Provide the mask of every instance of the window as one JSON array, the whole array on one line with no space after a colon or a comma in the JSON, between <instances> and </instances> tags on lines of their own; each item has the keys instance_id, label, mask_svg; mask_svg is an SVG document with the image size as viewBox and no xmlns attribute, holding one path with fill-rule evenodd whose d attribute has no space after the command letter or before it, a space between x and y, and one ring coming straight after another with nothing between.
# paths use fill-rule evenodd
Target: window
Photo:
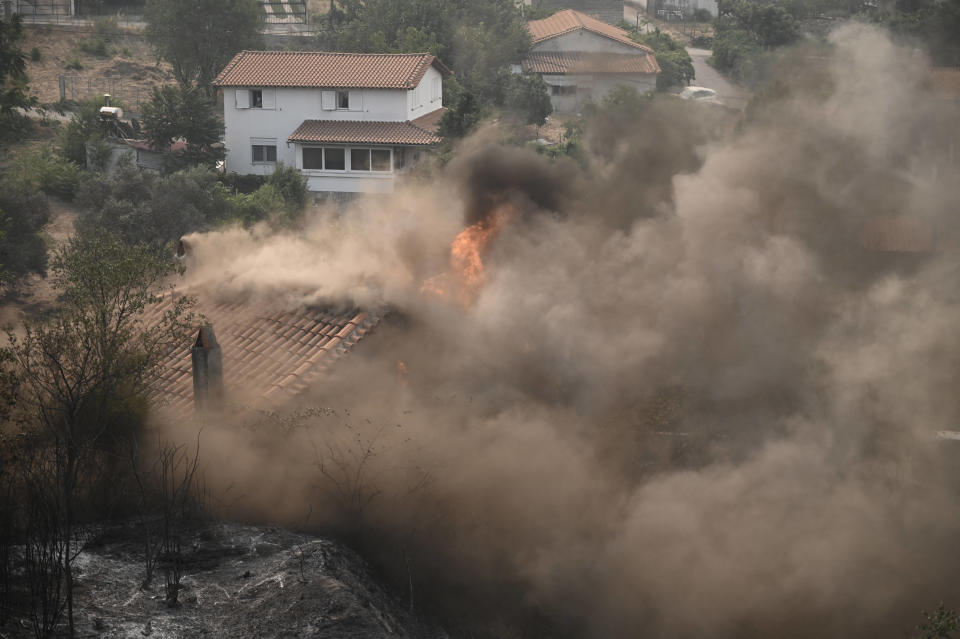
<instances>
[{"instance_id":1,"label":"window","mask_svg":"<svg viewBox=\"0 0 960 639\"><path fill-rule=\"evenodd\" d=\"M356 148L328 147L302 147L302 169L307 170L346 171L346 156L349 151L350 158L350 171L365 172L381 172L388 173L392 171L394 152L388 148Z\"/></svg>"},{"instance_id":2,"label":"window","mask_svg":"<svg viewBox=\"0 0 960 639\"><path fill-rule=\"evenodd\" d=\"M371 149L371 165L373 171L380 171L387 172L391 170L391 151L388 149Z\"/></svg>"},{"instance_id":3,"label":"window","mask_svg":"<svg viewBox=\"0 0 960 639\"><path fill-rule=\"evenodd\" d=\"M302 165L304 170L345 170L345 150L342 148L303 147L302 152Z\"/></svg>"},{"instance_id":4,"label":"window","mask_svg":"<svg viewBox=\"0 0 960 639\"><path fill-rule=\"evenodd\" d=\"M551 85L551 95L556 96L575 95L577 92L577 86L573 85Z\"/></svg>"},{"instance_id":5,"label":"window","mask_svg":"<svg viewBox=\"0 0 960 639\"><path fill-rule=\"evenodd\" d=\"M355 148L351 150L351 170L358 171L367 171L371 170L370 159L370 149L359 149Z\"/></svg>"},{"instance_id":6,"label":"window","mask_svg":"<svg viewBox=\"0 0 960 639\"><path fill-rule=\"evenodd\" d=\"M264 89L238 89L236 92L236 107L239 109L275 109L276 101L276 90L272 88Z\"/></svg>"},{"instance_id":7,"label":"window","mask_svg":"<svg viewBox=\"0 0 960 639\"><path fill-rule=\"evenodd\" d=\"M350 91L337 91L337 109L350 109Z\"/></svg>"},{"instance_id":8,"label":"window","mask_svg":"<svg viewBox=\"0 0 960 639\"><path fill-rule=\"evenodd\" d=\"M324 151L325 170L345 170L345 149L341 148L325 148Z\"/></svg>"},{"instance_id":9,"label":"window","mask_svg":"<svg viewBox=\"0 0 960 639\"><path fill-rule=\"evenodd\" d=\"M252 147L252 161L255 163L269 163L276 162L277 157L276 152L276 145L268 145L254 144Z\"/></svg>"},{"instance_id":10,"label":"window","mask_svg":"<svg viewBox=\"0 0 960 639\"><path fill-rule=\"evenodd\" d=\"M442 86L440 78L433 78L431 84L431 103L441 99L442 95Z\"/></svg>"},{"instance_id":11,"label":"window","mask_svg":"<svg viewBox=\"0 0 960 639\"><path fill-rule=\"evenodd\" d=\"M319 170L323 169L323 148L305 147L302 150L302 163L303 169Z\"/></svg>"}]
</instances>

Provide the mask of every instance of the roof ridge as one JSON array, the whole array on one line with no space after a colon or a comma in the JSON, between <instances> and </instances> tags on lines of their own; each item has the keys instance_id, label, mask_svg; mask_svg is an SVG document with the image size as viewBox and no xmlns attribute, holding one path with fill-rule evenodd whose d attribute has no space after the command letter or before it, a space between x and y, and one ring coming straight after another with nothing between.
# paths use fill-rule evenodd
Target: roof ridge
<instances>
[{"instance_id":1,"label":"roof ridge","mask_svg":"<svg viewBox=\"0 0 960 639\"><path fill-rule=\"evenodd\" d=\"M314 51L300 50L296 51L274 50L243 50L236 55L252 53L253 54L288 55L327 55L350 56L379 57L422 57L427 56L436 57L429 52L386 53L345 52L343 51Z\"/></svg>"}]
</instances>

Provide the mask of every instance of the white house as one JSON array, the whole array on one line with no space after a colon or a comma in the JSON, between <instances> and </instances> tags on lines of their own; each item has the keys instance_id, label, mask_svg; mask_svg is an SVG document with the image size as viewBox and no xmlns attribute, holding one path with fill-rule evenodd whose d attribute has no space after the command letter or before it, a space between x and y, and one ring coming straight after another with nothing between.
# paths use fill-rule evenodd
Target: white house
<instances>
[{"instance_id":1,"label":"white house","mask_svg":"<svg viewBox=\"0 0 960 639\"><path fill-rule=\"evenodd\" d=\"M369 54L280 51L244 51L236 55L213 82L223 90L226 156L225 171L243 174L270 174L278 162L297 167L308 177L308 188L314 192L348 193L367 192L393 192L395 177L418 162L424 149L439 142L436 131L442 112L442 80L450 71L431 54Z\"/></svg>"},{"instance_id":2,"label":"white house","mask_svg":"<svg viewBox=\"0 0 960 639\"><path fill-rule=\"evenodd\" d=\"M590 100L599 101L612 89L620 84L630 86L642 92L655 88L657 75L660 71L653 50L630 39L626 31L574 10L568 9L557 12L548 18L527 22L533 44L532 51L521 66L523 72L540 74L550 88L552 105L557 113L576 113Z\"/></svg>"}]
</instances>

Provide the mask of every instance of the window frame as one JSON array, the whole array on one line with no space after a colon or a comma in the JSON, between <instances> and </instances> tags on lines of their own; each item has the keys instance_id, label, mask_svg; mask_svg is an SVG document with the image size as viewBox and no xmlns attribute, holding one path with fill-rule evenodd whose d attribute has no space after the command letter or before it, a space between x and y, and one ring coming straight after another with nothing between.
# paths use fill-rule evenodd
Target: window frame
<instances>
[{"instance_id":1,"label":"window frame","mask_svg":"<svg viewBox=\"0 0 960 639\"><path fill-rule=\"evenodd\" d=\"M312 174L329 172L341 174L346 173L354 173L360 175L378 175L383 176L395 174L397 170L394 164L396 155L393 147L377 146L327 145L313 144L303 144L300 150L300 170L311 172ZM308 168L305 164L304 153L307 149L314 150L322 150L322 168ZM327 151L333 149L343 152L344 169L335 169L327 168ZM387 169L383 170L374 169L373 151L382 151L388 153ZM353 153L366 151L370 169L362 169L354 168ZM350 158L349 165L346 159Z\"/></svg>"},{"instance_id":2,"label":"window frame","mask_svg":"<svg viewBox=\"0 0 960 639\"><path fill-rule=\"evenodd\" d=\"M277 144L259 143L251 142L251 164L259 165L277 164ZM261 149L261 159L257 159L257 149ZM269 159L269 149L272 149L273 160Z\"/></svg>"}]
</instances>

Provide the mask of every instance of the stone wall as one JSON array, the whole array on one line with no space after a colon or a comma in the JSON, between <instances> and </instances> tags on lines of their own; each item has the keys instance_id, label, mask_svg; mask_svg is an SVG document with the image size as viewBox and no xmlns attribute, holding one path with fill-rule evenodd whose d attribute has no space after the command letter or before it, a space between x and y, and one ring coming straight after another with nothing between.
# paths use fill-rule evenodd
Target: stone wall
<instances>
[{"instance_id":1,"label":"stone wall","mask_svg":"<svg viewBox=\"0 0 960 639\"><path fill-rule=\"evenodd\" d=\"M534 0L533 4L538 7L562 9L569 8L585 13L612 24L617 24L624 19L624 0Z\"/></svg>"}]
</instances>

